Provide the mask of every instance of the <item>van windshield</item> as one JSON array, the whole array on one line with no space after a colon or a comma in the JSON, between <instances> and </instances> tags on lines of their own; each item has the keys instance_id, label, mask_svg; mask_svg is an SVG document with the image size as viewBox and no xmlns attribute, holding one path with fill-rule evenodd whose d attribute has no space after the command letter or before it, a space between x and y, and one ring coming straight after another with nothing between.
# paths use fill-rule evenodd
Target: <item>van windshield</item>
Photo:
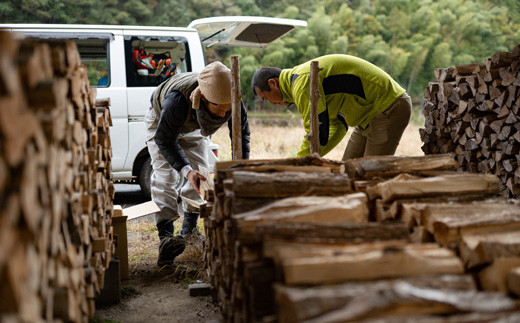
<instances>
[{"instance_id":1,"label":"van windshield","mask_svg":"<svg viewBox=\"0 0 520 323\"><path fill-rule=\"evenodd\" d=\"M192 71L187 40L181 37L162 37L140 36L129 36L125 38L125 50L127 87L157 86L171 76L180 73Z\"/></svg>"}]
</instances>

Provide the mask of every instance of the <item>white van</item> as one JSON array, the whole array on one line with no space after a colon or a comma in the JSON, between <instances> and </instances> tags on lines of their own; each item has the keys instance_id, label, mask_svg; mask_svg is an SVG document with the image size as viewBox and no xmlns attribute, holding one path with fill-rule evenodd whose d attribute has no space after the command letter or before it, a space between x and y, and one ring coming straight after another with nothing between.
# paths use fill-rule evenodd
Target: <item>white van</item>
<instances>
[{"instance_id":1,"label":"white van","mask_svg":"<svg viewBox=\"0 0 520 323\"><path fill-rule=\"evenodd\" d=\"M202 46L220 45L264 47L298 26L307 26L306 21L260 17L218 17L195 20L186 28L103 25L58 25L36 24L0 24L0 30L7 30L21 33L26 37L49 39L70 39L76 42L82 61L87 67L90 84L97 88L98 97L103 98L109 97L111 101L111 113L113 124L111 131L111 140L113 152L112 163L112 173L115 180L133 180L141 185L143 192L149 196L150 159L144 139L144 114L150 104L150 98L154 88L173 74L201 70L206 64ZM213 166L218 156L208 154L215 158L209 163ZM218 145L212 145L213 149L218 149Z\"/></svg>"}]
</instances>

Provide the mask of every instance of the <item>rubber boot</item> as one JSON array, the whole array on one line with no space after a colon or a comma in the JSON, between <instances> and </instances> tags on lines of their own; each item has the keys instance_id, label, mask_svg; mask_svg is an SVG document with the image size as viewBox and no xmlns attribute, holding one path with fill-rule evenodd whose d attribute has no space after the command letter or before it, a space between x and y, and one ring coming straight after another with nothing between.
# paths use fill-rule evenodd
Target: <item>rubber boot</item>
<instances>
[{"instance_id":1,"label":"rubber boot","mask_svg":"<svg viewBox=\"0 0 520 323\"><path fill-rule=\"evenodd\" d=\"M173 237L174 233L174 229L173 222L172 220L167 220L159 222L156 224L158 231L158 235L161 240L166 237Z\"/></svg>"},{"instance_id":2,"label":"rubber boot","mask_svg":"<svg viewBox=\"0 0 520 323\"><path fill-rule=\"evenodd\" d=\"M173 265L175 258L183 252L186 244L184 238L180 235L175 237L173 234L174 230L173 221L169 220L165 220L167 221L162 221L157 224L158 231L160 240L159 249L158 261L157 262L158 266Z\"/></svg>"},{"instance_id":3,"label":"rubber boot","mask_svg":"<svg viewBox=\"0 0 520 323\"><path fill-rule=\"evenodd\" d=\"M194 234L196 235L200 235L200 234L197 228L197 221L199 217L199 213L195 212L185 212L184 215L183 223L182 224L181 235L186 236Z\"/></svg>"}]
</instances>

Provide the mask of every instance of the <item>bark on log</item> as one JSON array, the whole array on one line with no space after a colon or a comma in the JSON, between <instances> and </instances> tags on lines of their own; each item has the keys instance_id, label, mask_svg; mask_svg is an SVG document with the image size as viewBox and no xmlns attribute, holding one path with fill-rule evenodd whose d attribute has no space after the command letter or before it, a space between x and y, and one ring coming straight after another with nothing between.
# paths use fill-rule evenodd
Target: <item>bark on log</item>
<instances>
[{"instance_id":1,"label":"bark on log","mask_svg":"<svg viewBox=\"0 0 520 323\"><path fill-rule=\"evenodd\" d=\"M309 142L310 148L310 153L320 155L319 125L318 110L318 106L320 97L319 86L319 72L320 70L318 61L312 61L310 68L310 110L310 133L306 137Z\"/></svg>"},{"instance_id":2,"label":"bark on log","mask_svg":"<svg viewBox=\"0 0 520 323\"><path fill-rule=\"evenodd\" d=\"M385 156L384 158L378 157L367 157L349 160L345 162L346 171L350 178L355 179L362 179L366 180L378 177L386 178L393 177L402 173L417 174L421 174L428 171L437 171L456 170L458 166L453 155L447 154L446 155L424 156Z\"/></svg>"},{"instance_id":3,"label":"bark on log","mask_svg":"<svg viewBox=\"0 0 520 323\"><path fill-rule=\"evenodd\" d=\"M354 223L367 222L369 213L367 196L362 193L356 193L348 195L336 197L325 197L287 198L250 212L236 215L233 217L239 230L239 238L245 239L248 237L253 237L256 231L256 226L262 223L267 222L272 223L299 222L346 223Z\"/></svg>"},{"instance_id":4,"label":"bark on log","mask_svg":"<svg viewBox=\"0 0 520 323\"><path fill-rule=\"evenodd\" d=\"M404 282L413 286L421 288L430 288L438 290L456 290L471 291L477 289L471 276L467 275L442 275L440 276L426 276L396 279L394 280L380 280L373 282L353 282L336 285L313 287L289 287L281 285L276 286L277 299L280 305L278 319L282 322L302 322L335 310L342 308L352 301L354 298L362 296L368 292L394 288L398 284Z\"/></svg>"},{"instance_id":5,"label":"bark on log","mask_svg":"<svg viewBox=\"0 0 520 323\"><path fill-rule=\"evenodd\" d=\"M299 245L291 244L277 245L271 242L264 245L264 255L273 258L280 263L283 270L285 283L289 285L306 284L324 284L344 282L350 280L371 280L385 278L393 278L411 276L443 274L463 274L463 266L459 259L449 250L440 248L435 245L423 244L417 245L398 242L382 242L370 244L327 246L313 244Z\"/></svg>"},{"instance_id":6,"label":"bark on log","mask_svg":"<svg viewBox=\"0 0 520 323\"><path fill-rule=\"evenodd\" d=\"M339 322L356 321L401 316L433 314L474 312L487 313L499 313L516 310L517 306L515 302L501 294L470 291L437 290L428 288L416 287L405 282L396 284L393 288L370 292L354 299L345 306L337 310L309 320L308 322L318 323L325 322Z\"/></svg>"},{"instance_id":7,"label":"bark on log","mask_svg":"<svg viewBox=\"0 0 520 323\"><path fill-rule=\"evenodd\" d=\"M316 243L336 243L370 241L395 240L408 240L409 233L406 227L401 223L387 223L383 224L375 223L326 224L322 223L264 223L256 226L256 234L263 240L269 239Z\"/></svg>"},{"instance_id":8,"label":"bark on log","mask_svg":"<svg viewBox=\"0 0 520 323\"><path fill-rule=\"evenodd\" d=\"M496 176L492 175L462 174L460 175L451 175L419 179L399 180L399 178L381 183L377 185L379 189L383 201L388 202L398 198L421 197L445 195L470 194L480 193L483 195L498 194L498 180Z\"/></svg>"},{"instance_id":9,"label":"bark on log","mask_svg":"<svg viewBox=\"0 0 520 323\"><path fill-rule=\"evenodd\" d=\"M339 174L320 174L291 172L287 172L268 174L242 172L238 171L233 173L233 190L236 197L266 197L279 198L295 196L314 195L340 195L353 192L351 182L347 176Z\"/></svg>"},{"instance_id":10,"label":"bark on log","mask_svg":"<svg viewBox=\"0 0 520 323\"><path fill-rule=\"evenodd\" d=\"M233 56L230 58L231 64L232 79L231 86L232 110L232 159L236 160L238 159L242 159L242 151L241 120L241 98L240 83L240 79L239 56Z\"/></svg>"},{"instance_id":11,"label":"bark on log","mask_svg":"<svg viewBox=\"0 0 520 323\"><path fill-rule=\"evenodd\" d=\"M247 167L266 166L301 166L305 167L310 166L322 166L331 168L334 173L344 173L342 170L343 162L334 161L317 156L310 155L300 158L295 158L260 160L251 160L229 161L221 161L216 163L216 171L221 172L228 170L230 171L242 169L247 171Z\"/></svg>"}]
</instances>

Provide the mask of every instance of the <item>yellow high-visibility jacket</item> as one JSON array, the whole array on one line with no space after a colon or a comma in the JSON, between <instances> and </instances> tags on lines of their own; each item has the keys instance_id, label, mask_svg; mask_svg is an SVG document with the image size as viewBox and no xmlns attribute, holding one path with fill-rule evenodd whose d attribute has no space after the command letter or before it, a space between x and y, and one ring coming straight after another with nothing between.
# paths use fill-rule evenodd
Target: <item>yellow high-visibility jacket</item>
<instances>
[{"instance_id":1,"label":"yellow high-visibility jacket","mask_svg":"<svg viewBox=\"0 0 520 323\"><path fill-rule=\"evenodd\" d=\"M371 119L388 108L395 100L405 93L404 89L383 70L369 62L353 56L336 54L323 56L312 60L319 62L319 89L321 96L319 102L318 110L320 125L320 155L323 156L331 150L343 139L349 126L359 126L366 128ZM310 61L290 69L283 69L279 77L279 84L283 97L284 102L295 103L303 118L306 135L310 132ZM307 156L310 152L310 146L305 136L297 157Z\"/></svg>"}]
</instances>

